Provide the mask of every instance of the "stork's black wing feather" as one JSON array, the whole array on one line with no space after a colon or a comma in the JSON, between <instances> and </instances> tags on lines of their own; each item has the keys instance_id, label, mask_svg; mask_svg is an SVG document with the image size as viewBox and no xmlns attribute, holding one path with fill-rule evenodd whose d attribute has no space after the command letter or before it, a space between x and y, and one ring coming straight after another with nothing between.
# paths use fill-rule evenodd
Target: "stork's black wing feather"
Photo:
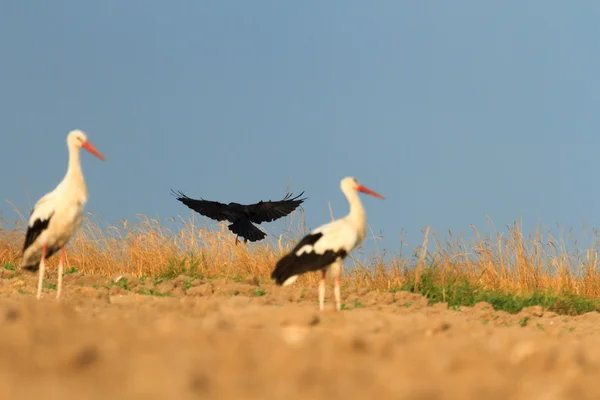
<instances>
[{"instance_id":1,"label":"stork's black wing feather","mask_svg":"<svg viewBox=\"0 0 600 400\"><path fill-rule=\"evenodd\" d=\"M255 223L270 222L280 218L286 216L296 209L306 198L300 200L299 197L305 192L301 192L298 196L291 198L291 194L287 194L281 201L268 201L264 202L262 201L247 206L249 211L249 217L251 222Z\"/></svg>"},{"instance_id":2,"label":"stork's black wing feather","mask_svg":"<svg viewBox=\"0 0 600 400\"><path fill-rule=\"evenodd\" d=\"M222 221L227 220L231 222L234 222L242 216L238 211L231 208L227 205L219 202L200 199L192 199L183 194L181 191L177 192L172 190L172 194L181 202L191 209L207 217L217 221Z\"/></svg>"},{"instance_id":3,"label":"stork's black wing feather","mask_svg":"<svg viewBox=\"0 0 600 400\"><path fill-rule=\"evenodd\" d=\"M51 219L54 213L51 213L47 219L36 219L32 225L27 228L23 249L23 253L33 243L48 226Z\"/></svg>"}]
</instances>

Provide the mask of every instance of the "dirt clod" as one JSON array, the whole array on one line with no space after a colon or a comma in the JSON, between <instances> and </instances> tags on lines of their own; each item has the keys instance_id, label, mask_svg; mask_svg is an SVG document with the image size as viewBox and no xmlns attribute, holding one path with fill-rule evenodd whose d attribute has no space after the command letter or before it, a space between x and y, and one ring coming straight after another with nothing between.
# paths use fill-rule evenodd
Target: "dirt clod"
<instances>
[{"instance_id":1,"label":"dirt clod","mask_svg":"<svg viewBox=\"0 0 600 400\"><path fill-rule=\"evenodd\" d=\"M193 287L187 290L186 294L189 296L208 296L212 294L213 293L213 289L210 283L206 283L198 286Z\"/></svg>"},{"instance_id":2,"label":"dirt clod","mask_svg":"<svg viewBox=\"0 0 600 400\"><path fill-rule=\"evenodd\" d=\"M21 314L19 310L15 308L11 308L7 310L5 315L6 321L12 322L18 320Z\"/></svg>"},{"instance_id":3,"label":"dirt clod","mask_svg":"<svg viewBox=\"0 0 600 400\"><path fill-rule=\"evenodd\" d=\"M85 347L77 354L73 361L74 368L85 368L89 366L98 361L99 357L99 353L97 347Z\"/></svg>"}]
</instances>

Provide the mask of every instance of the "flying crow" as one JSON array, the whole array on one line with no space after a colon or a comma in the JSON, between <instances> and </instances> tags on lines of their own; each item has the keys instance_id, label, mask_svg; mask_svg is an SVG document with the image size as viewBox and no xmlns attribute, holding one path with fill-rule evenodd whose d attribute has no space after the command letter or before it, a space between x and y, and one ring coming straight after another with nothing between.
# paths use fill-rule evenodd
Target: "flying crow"
<instances>
[{"instance_id":1,"label":"flying crow","mask_svg":"<svg viewBox=\"0 0 600 400\"><path fill-rule=\"evenodd\" d=\"M296 209L307 198L299 199L304 192L293 198L288 193L281 201L261 201L257 203L246 205L233 202L225 204L219 202L200 199L198 200L189 198L180 191L176 192L172 190L172 194L181 202L191 209L207 217L217 221L222 221L227 220L231 224L227 226L232 232L236 234L236 245L240 236L244 238L244 244L248 241L252 242L259 241L265 238L266 234L257 228L253 223L258 224L265 222L270 222L286 216Z\"/></svg>"}]
</instances>

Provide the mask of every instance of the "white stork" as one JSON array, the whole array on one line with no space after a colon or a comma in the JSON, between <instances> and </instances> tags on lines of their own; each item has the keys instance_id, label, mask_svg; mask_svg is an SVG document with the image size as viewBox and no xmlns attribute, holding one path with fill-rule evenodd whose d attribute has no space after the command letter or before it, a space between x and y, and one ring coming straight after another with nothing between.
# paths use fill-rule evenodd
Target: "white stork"
<instances>
[{"instance_id":1,"label":"white stork","mask_svg":"<svg viewBox=\"0 0 600 400\"><path fill-rule=\"evenodd\" d=\"M294 282L300 274L312 271L321 271L321 279L319 283L319 305L321 311L324 307L325 281L327 270L331 267L335 279L334 290L337 311L341 311L340 286L340 272L343 261L351 251L362 243L366 233L366 217L365 212L357 192L359 191L383 199L381 195L363 186L354 177L347 177L341 180L341 189L347 198L350 206L350 211L348 215L340 219L316 228L308 234L287 254L278 261L270 277L275 280L277 285L287 286Z\"/></svg>"},{"instance_id":2,"label":"white stork","mask_svg":"<svg viewBox=\"0 0 600 400\"><path fill-rule=\"evenodd\" d=\"M45 260L61 249L58 273L57 299L60 298L62 286L63 266L66 251L65 246L75 231L80 226L84 206L87 201L87 190L80 163L80 147L85 149L102 160L104 160L104 156L93 147L88 141L85 133L80 130L72 130L67 137L67 144L69 152L68 168L65 176L55 189L42 197L36 204L30 215L22 255L21 268L34 272L39 269L39 277L37 291L37 299L41 298L43 276L45 272Z\"/></svg>"}]
</instances>

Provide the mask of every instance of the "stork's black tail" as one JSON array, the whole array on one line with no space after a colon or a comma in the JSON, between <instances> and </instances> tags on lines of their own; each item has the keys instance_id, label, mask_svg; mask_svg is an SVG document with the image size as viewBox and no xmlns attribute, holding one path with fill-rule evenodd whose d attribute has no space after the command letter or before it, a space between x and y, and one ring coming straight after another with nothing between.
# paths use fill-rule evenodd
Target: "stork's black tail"
<instances>
[{"instance_id":1,"label":"stork's black tail","mask_svg":"<svg viewBox=\"0 0 600 400\"><path fill-rule=\"evenodd\" d=\"M300 271L297 264L297 258L293 252L287 254L278 261L271 275L271 278L274 279L277 285L283 285L288 279L298 275L304 271Z\"/></svg>"},{"instance_id":2,"label":"stork's black tail","mask_svg":"<svg viewBox=\"0 0 600 400\"><path fill-rule=\"evenodd\" d=\"M246 218L243 218L231 224L228 227L232 232L246 239L251 242L259 241L265 238L266 234L259 229L254 225Z\"/></svg>"},{"instance_id":3,"label":"stork's black tail","mask_svg":"<svg viewBox=\"0 0 600 400\"><path fill-rule=\"evenodd\" d=\"M41 252L35 253L28 253L24 252L24 256L21 262L20 268L29 272L37 272L39 269L41 261ZM53 246L47 248L45 258L47 260L52 256L60 251L61 248Z\"/></svg>"},{"instance_id":4,"label":"stork's black tail","mask_svg":"<svg viewBox=\"0 0 600 400\"><path fill-rule=\"evenodd\" d=\"M36 264L35 262L30 264L21 266L22 269L27 271L30 272L37 272L39 269L40 263L39 260Z\"/></svg>"}]
</instances>

